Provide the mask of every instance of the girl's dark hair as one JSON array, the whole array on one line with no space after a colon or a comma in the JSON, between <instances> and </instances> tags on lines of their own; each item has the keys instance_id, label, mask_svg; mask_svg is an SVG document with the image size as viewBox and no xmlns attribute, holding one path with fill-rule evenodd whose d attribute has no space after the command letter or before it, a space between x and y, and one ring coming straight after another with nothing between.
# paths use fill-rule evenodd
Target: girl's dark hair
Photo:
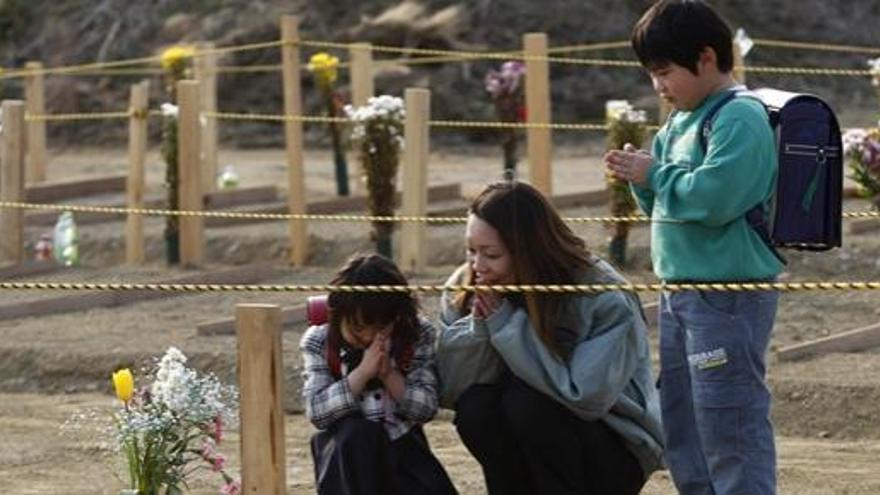
<instances>
[{"instance_id":1,"label":"girl's dark hair","mask_svg":"<svg viewBox=\"0 0 880 495\"><path fill-rule=\"evenodd\" d=\"M539 191L532 186L519 181L504 181L488 185L472 202L469 212L492 226L499 234L511 256L513 273L517 284L577 284L578 273L590 266L590 254L583 239L575 235L556 210ZM554 335L554 323L568 296L528 292L506 296L516 305L526 309L532 324L544 344L552 351L561 354ZM461 312L469 311L472 294L460 292L453 301ZM474 278L472 268L468 267L465 283L469 284Z\"/></svg>"},{"instance_id":2,"label":"girl's dark hair","mask_svg":"<svg viewBox=\"0 0 880 495\"><path fill-rule=\"evenodd\" d=\"M331 292L328 298L328 341L331 347L338 349L343 345L342 332L342 321L347 320L366 325L385 325L393 323L392 336L392 354L397 362L401 362L401 353L416 343L420 326L418 318L418 302L414 295L408 292L381 293L377 292ZM394 262L378 254L356 254L350 258L346 264L330 281L331 285L392 285L407 286L407 281Z\"/></svg>"},{"instance_id":3,"label":"girl's dark hair","mask_svg":"<svg viewBox=\"0 0 880 495\"><path fill-rule=\"evenodd\" d=\"M674 63L696 74L700 53L708 46L716 52L718 69L723 73L730 73L733 68L732 33L725 21L708 5L700 0L659 0L647 10L634 27L631 38L633 48L641 64L648 69L660 68L670 63Z\"/></svg>"}]
</instances>

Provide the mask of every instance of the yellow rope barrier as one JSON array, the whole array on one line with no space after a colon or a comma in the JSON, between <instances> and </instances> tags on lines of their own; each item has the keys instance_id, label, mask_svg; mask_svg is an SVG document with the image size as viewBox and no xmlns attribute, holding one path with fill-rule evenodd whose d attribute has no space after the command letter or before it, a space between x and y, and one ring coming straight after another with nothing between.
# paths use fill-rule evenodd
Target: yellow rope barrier
<instances>
[{"instance_id":1,"label":"yellow rope barrier","mask_svg":"<svg viewBox=\"0 0 880 495\"><path fill-rule=\"evenodd\" d=\"M579 124L557 123L500 122L486 121L460 121L434 120L427 123L433 127L468 128L513 128L518 129L539 128L543 129L603 131L607 130L607 124ZM263 121L281 122L294 121L309 123L347 123L351 121L344 117L268 114L219 112L203 112L202 115L208 118L228 120ZM646 126L650 130L657 130L660 126Z\"/></svg>"},{"instance_id":2,"label":"yellow rope barrier","mask_svg":"<svg viewBox=\"0 0 880 495\"><path fill-rule=\"evenodd\" d=\"M588 44L554 47L548 48L548 53L566 53L584 51L595 51L609 49L629 48L632 46L630 41L615 41L613 42L603 42Z\"/></svg>"},{"instance_id":3,"label":"yellow rope barrier","mask_svg":"<svg viewBox=\"0 0 880 495\"><path fill-rule=\"evenodd\" d=\"M94 70L156 63L161 59L160 55L107 62L96 62L70 66L40 68L42 69L26 69L10 70L0 73L0 79L4 79L24 77L31 75L67 74L83 72ZM203 50L199 50L193 53L192 57L197 57L212 54L225 54L246 51L277 47L289 43L281 40L262 42Z\"/></svg>"},{"instance_id":4,"label":"yellow rope barrier","mask_svg":"<svg viewBox=\"0 0 880 495\"><path fill-rule=\"evenodd\" d=\"M880 54L880 47L870 47L816 43L800 42L764 39L753 39L755 46L764 46L784 48L804 49L822 51L833 51L854 53L875 54Z\"/></svg>"},{"instance_id":5,"label":"yellow rope barrier","mask_svg":"<svg viewBox=\"0 0 880 495\"><path fill-rule=\"evenodd\" d=\"M373 45L372 50L376 52L404 53L409 54L458 57L463 60L470 59L512 59L545 61L555 63L592 66L641 68L641 64L634 60L593 59L549 56L527 56L520 52L474 52L426 49ZM764 73L814 75L850 76L862 77L871 75L870 71L830 68L754 66L745 66L744 70L749 72ZM326 48L348 49L352 44L334 42L301 40L296 42L302 46Z\"/></svg>"},{"instance_id":6,"label":"yellow rope barrier","mask_svg":"<svg viewBox=\"0 0 880 495\"><path fill-rule=\"evenodd\" d=\"M344 222L399 222L439 224L450 223L465 223L468 217L420 216L391 216L308 214L266 213L231 211L209 211L154 209L134 209L122 207L35 203L0 201L0 208L23 209L33 209L55 211L66 211L88 213L129 214L149 216L172 216L228 218L270 220L289 220L293 219ZM573 223L647 223L653 220L643 215L632 215L619 217L605 216L565 217L562 220ZM859 218L880 218L880 211L868 210L843 212L842 217L846 219Z\"/></svg>"},{"instance_id":7,"label":"yellow rope barrier","mask_svg":"<svg viewBox=\"0 0 880 495\"><path fill-rule=\"evenodd\" d=\"M448 291L494 292L499 293L526 293L531 292L561 294L573 294L584 293L595 294L612 291L638 292L724 291L736 292L747 291L769 291L792 292L819 291L869 291L880 290L880 282L807 282L746 283L704 283L682 284L648 283L559 285L401 285L264 285L238 284L162 284L140 283L79 283L57 282L0 282L0 290L54 290L77 291L140 291L201 293L206 292L309 292L388 293L415 292L440 293Z\"/></svg>"},{"instance_id":8,"label":"yellow rope barrier","mask_svg":"<svg viewBox=\"0 0 880 495\"><path fill-rule=\"evenodd\" d=\"M855 77L860 77L873 76L870 70L841 69L833 68L788 67L758 66L747 66L736 67L737 70L743 70L747 72L779 74L812 75L844 76Z\"/></svg>"},{"instance_id":9,"label":"yellow rope barrier","mask_svg":"<svg viewBox=\"0 0 880 495\"><path fill-rule=\"evenodd\" d=\"M83 113L59 114L46 114L34 115L26 114L25 120L34 122L69 121L96 120L123 119L129 119L132 115L132 111L130 111Z\"/></svg>"}]
</instances>

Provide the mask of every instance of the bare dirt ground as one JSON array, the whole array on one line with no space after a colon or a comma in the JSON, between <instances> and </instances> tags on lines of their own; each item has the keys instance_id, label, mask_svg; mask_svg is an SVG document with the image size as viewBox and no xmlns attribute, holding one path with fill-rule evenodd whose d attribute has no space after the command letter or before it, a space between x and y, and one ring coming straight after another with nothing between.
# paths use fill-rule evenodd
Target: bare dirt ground
<instances>
[{"instance_id":1,"label":"bare dirt ground","mask_svg":"<svg viewBox=\"0 0 880 495\"><path fill-rule=\"evenodd\" d=\"M0 321L0 484L7 493L115 493L120 486L107 467L112 453L99 441L61 434L60 426L73 413L84 408L111 408L109 373L120 366L138 366L173 344L181 348L198 368L214 371L227 380L234 380L235 341L233 336L200 337L194 329L199 323L233 315L234 305L245 301L291 305L308 294L227 294L186 296L83 312ZM779 435L781 493L825 494L830 493L871 494L880 492L880 470L876 469L880 445L880 353L869 350L859 354L837 354L791 364L772 359L769 379L775 393L774 419ZM355 250L369 248L367 224L314 223L308 226L314 249L308 269L285 268L287 226L282 222L206 230L208 270L264 261L279 266L274 276L261 282L293 284L325 283L338 265ZM772 346L776 348L878 322L880 315L877 292L835 292L786 293L782 300ZM194 272L166 267L162 259L162 219L147 220L148 262L144 267L122 267L123 222L81 226L82 266L23 280L94 281L158 281ZM880 280L880 238L874 233L845 236L843 248L824 254L792 254L784 280ZM479 190L482 184L497 177L501 166L494 148L471 148L431 153L429 184L460 182L467 196ZM457 439L447 412L426 428L433 446L462 493L483 493L481 471ZM553 183L557 193L584 191L598 187L602 179L597 146L557 149ZM81 150L54 156L49 168L50 179L105 175L126 170L121 151ZM283 190L286 183L282 152L276 151L223 152L220 164L233 163L242 177L241 186L278 185ZM412 277L413 282L439 283L463 257L461 225L429 228L429 269ZM288 488L290 493L312 493L313 487L307 439L312 430L300 413L287 417ZM299 411L297 342L303 328L290 328L283 333L286 386L285 407L290 411ZM309 200L330 197L334 186L328 153L316 152L307 156ZM651 281L647 228L637 227L631 234L629 263L624 272L634 281ZM574 224L574 229L601 255L605 249L605 232L599 224ZM0 304L58 296L57 292L1 292ZM161 195L161 167L154 153L147 166L150 192ZM675 493L665 472L653 476L644 493ZM566 209L565 216L606 215L603 206ZM214 480L199 478L192 493L212 493ZM232 466L237 466L237 440L233 434L224 451L232 455ZM435 296L424 296L423 305L429 315L436 314ZM865 210L866 201L848 200L846 210ZM27 238L34 241L47 229L28 228ZM657 295L644 293L643 300L652 302Z\"/></svg>"}]
</instances>

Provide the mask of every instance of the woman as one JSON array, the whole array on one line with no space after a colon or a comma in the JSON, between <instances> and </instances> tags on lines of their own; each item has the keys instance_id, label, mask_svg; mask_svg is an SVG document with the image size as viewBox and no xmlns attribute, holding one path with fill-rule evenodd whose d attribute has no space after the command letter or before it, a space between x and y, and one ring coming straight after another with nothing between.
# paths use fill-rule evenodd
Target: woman
<instances>
[{"instance_id":1,"label":"woman","mask_svg":"<svg viewBox=\"0 0 880 495\"><path fill-rule=\"evenodd\" d=\"M597 294L572 294L459 292L444 294L437 354L442 404L455 410L455 423L462 440L481 465L490 494L544 493L637 494L653 471L661 467L662 439L658 398L653 385L646 329L639 301L633 293L610 291ZM600 284L625 282L609 264L591 255L540 192L527 184L512 181L489 185L471 204L466 231L468 262L449 278L448 284Z\"/></svg>"}]
</instances>

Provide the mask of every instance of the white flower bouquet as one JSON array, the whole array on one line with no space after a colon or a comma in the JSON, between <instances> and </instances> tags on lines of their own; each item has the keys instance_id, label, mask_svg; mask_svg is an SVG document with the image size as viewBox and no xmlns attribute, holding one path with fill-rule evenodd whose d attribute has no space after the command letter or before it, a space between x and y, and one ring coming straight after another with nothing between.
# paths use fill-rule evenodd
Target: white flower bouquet
<instances>
[{"instance_id":1,"label":"white flower bouquet","mask_svg":"<svg viewBox=\"0 0 880 495\"><path fill-rule=\"evenodd\" d=\"M135 390L133 374L127 368L113 373L113 381L117 396L123 404L113 414L115 429L115 443L124 456L130 488L140 495L180 494L187 485L187 478L197 470L209 470L218 473L222 480L221 494L232 495L240 494L240 484L225 470L225 457L216 450L222 439L224 426L237 423L238 394L234 387L222 385L213 374L201 375L186 366L187 358L176 348L170 347L161 359L152 384Z\"/></svg>"}]
</instances>

